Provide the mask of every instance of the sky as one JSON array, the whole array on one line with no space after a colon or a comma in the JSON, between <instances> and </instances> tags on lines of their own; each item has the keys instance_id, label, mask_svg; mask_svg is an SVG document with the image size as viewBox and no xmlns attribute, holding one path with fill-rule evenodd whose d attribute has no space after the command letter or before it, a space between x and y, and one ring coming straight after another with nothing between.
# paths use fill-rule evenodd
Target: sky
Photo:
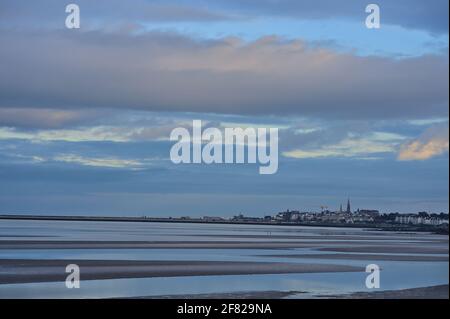
<instances>
[{"instance_id":1,"label":"sky","mask_svg":"<svg viewBox=\"0 0 450 319\"><path fill-rule=\"evenodd\" d=\"M368 29L365 24L367 0L160 0L78 0L81 24L79 29L66 29L66 2L53 0L0 0L0 213L13 214L148 216L231 216L239 214L262 216L285 210L320 211L321 205L335 211L350 198L353 209L377 209L383 212L449 212L449 115L448 0L379 0L381 29ZM174 164L170 159L170 133L176 126L191 129L193 120L201 120L205 127L279 128L279 168L275 175L260 175L256 164Z\"/></svg>"}]
</instances>

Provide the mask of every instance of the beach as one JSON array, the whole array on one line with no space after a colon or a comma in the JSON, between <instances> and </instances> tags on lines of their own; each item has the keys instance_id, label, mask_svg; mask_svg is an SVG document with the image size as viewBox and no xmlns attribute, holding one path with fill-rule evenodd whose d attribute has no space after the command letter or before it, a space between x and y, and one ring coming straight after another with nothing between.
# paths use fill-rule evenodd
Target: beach
<instances>
[{"instance_id":1,"label":"beach","mask_svg":"<svg viewBox=\"0 0 450 319\"><path fill-rule=\"evenodd\" d=\"M439 285L437 286L426 287L407 289L395 290L391 291L373 292L359 292L351 294L346 295L334 296L330 296L327 298L344 299L449 299L449 285Z\"/></svg>"},{"instance_id":2,"label":"beach","mask_svg":"<svg viewBox=\"0 0 450 319\"><path fill-rule=\"evenodd\" d=\"M361 292L341 295L317 296L318 298L325 299L449 299L449 285L439 285L437 286L427 287L408 289L377 292ZM305 292L298 291L288 291L284 292L276 291L250 291L250 292L215 294L182 295L168 295L145 297L140 297L140 299L247 299L281 299L295 297Z\"/></svg>"},{"instance_id":3,"label":"beach","mask_svg":"<svg viewBox=\"0 0 450 319\"><path fill-rule=\"evenodd\" d=\"M364 268L339 265L313 264L238 262L171 261L131 261L77 260L71 260L70 262L79 266L82 271L82 280L116 279L123 278L173 277L184 276L233 275L272 274L295 273L349 272L362 272ZM23 283L55 281L64 281L67 276L65 269L68 260L23 260L1 260L3 273L0 277L0 284Z\"/></svg>"},{"instance_id":4,"label":"beach","mask_svg":"<svg viewBox=\"0 0 450 319\"><path fill-rule=\"evenodd\" d=\"M396 232L324 227L293 227L250 225L201 225L197 224L66 221L1 221L0 226L0 298L22 297L31 298L174 298L299 298L445 298L448 294L442 286L448 285L448 236L426 233ZM370 263L379 265L381 272L381 289L375 292L365 288L366 268ZM80 270L81 289L67 289L64 284L67 277L66 268L69 264L76 264Z\"/></svg>"}]
</instances>

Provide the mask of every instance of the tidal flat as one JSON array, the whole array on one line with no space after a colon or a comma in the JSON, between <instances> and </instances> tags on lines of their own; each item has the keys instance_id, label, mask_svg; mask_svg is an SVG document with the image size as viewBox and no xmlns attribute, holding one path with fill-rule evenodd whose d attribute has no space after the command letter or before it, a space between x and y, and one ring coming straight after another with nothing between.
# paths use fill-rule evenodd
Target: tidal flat
<instances>
[{"instance_id":1,"label":"tidal flat","mask_svg":"<svg viewBox=\"0 0 450 319\"><path fill-rule=\"evenodd\" d=\"M448 285L448 236L427 233L375 231L367 229L293 226L197 224L118 222L0 220L0 298L174 298L178 296L221 298L233 296L249 298L370 298L374 296L390 298L407 298L448 297L443 286ZM370 264L377 264L380 269L380 289L371 290L365 287L366 267ZM65 268L69 263L80 266L80 289L69 289L64 285L67 274Z\"/></svg>"}]
</instances>

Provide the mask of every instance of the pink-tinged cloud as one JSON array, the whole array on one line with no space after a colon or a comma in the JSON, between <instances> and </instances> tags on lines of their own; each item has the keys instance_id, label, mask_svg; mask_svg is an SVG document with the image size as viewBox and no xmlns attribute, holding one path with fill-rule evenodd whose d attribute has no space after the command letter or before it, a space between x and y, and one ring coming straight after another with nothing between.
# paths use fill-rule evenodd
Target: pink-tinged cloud
<instances>
[{"instance_id":1,"label":"pink-tinged cloud","mask_svg":"<svg viewBox=\"0 0 450 319\"><path fill-rule=\"evenodd\" d=\"M448 55L431 55L400 59L373 56L365 57L313 45L300 39L288 41L278 37L266 37L250 42L237 38L229 38L214 40L198 40L170 33L150 32L131 34L98 31L69 33L62 31L25 32L0 30L0 108L48 108L64 110L121 109L172 112L185 112L254 115L295 115L337 119L381 119L400 118L417 119L433 117L444 117L448 115Z\"/></svg>"},{"instance_id":2,"label":"pink-tinged cloud","mask_svg":"<svg viewBox=\"0 0 450 319\"><path fill-rule=\"evenodd\" d=\"M403 144L398 155L398 160L426 160L436 156L440 155L449 151L449 130L448 123L444 124L446 125L441 125L433 127L424 132L420 137L415 140L409 142L405 144Z\"/></svg>"},{"instance_id":3,"label":"pink-tinged cloud","mask_svg":"<svg viewBox=\"0 0 450 319\"><path fill-rule=\"evenodd\" d=\"M37 108L5 107L7 108L0 108L0 126L30 128L60 128L81 123L85 123L90 120L99 116L99 112L86 110L69 110L59 109Z\"/></svg>"}]
</instances>

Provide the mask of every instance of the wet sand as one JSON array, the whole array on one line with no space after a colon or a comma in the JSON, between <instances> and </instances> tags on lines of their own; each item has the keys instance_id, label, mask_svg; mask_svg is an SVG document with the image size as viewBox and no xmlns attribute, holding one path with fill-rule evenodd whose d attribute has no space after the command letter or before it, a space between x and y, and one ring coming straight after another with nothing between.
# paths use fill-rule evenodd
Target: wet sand
<instances>
[{"instance_id":1,"label":"wet sand","mask_svg":"<svg viewBox=\"0 0 450 319\"><path fill-rule=\"evenodd\" d=\"M0 240L0 249L153 249L186 249L190 248L197 249L275 249L298 248L317 248L323 251L348 252L385 253L411 253L434 254L441 254L448 253L448 246L442 245L442 248L438 247L427 247L426 244L420 244L424 246L410 246L418 243L399 243L371 242L371 245L379 244L376 246L367 246L367 242L341 241L326 241L322 240L312 241L270 241L270 237L268 241L70 241L48 240ZM330 247L324 248L325 245L336 245L336 247ZM349 247L340 247L342 246L351 246Z\"/></svg>"},{"instance_id":2,"label":"wet sand","mask_svg":"<svg viewBox=\"0 0 450 319\"><path fill-rule=\"evenodd\" d=\"M0 263L0 284L40 282L62 281L66 279L65 267L69 264L77 264L80 268L81 280L160 277L195 276L222 275L278 274L295 273L353 272L363 272L364 268L344 265L316 264L274 263L262 262L236 262L188 261L146 261L106 260L38 260L16 259L2 259Z\"/></svg>"},{"instance_id":3,"label":"wet sand","mask_svg":"<svg viewBox=\"0 0 450 319\"><path fill-rule=\"evenodd\" d=\"M370 292L358 292L349 294L335 295L318 295L312 296L313 298L324 299L449 299L449 285L437 285L439 286L424 287L407 289ZM306 291L250 291L246 292L236 292L222 293L200 294L172 295L145 296L138 297L134 297L131 299L281 299L291 297L302 294L307 293Z\"/></svg>"},{"instance_id":4,"label":"wet sand","mask_svg":"<svg viewBox=\"0 0 450 319\"><path fill-rule=\"evenodd\" d=\"M384 253L421 254L449 254L448 244L447 247L437 247L415 246L407 246L393 245L391 246L368 246L338 247L334 247L320 248L319 251L344 252L369 253Z\"/></svg>"},{"instance_id":5,"label":"wet sand","mask_svg":"<svg viewBox=\"0 0 450 319\"><path fill-rule=\"evenodd\" d=\"M366 292L358 292L350 294L339 295L321 296L315 296L320 298L343 299L449 299L449 284L445 285L442 285L427 287L397 290L386 291Z\"/></svg>"},{"instance_id":6,"label":"wet sand","mask_svg":"<svg viewBox=\"0 0 450 319\"><path fill-rule=\"evenodd\" d=\"M282 258L309 259L318 259L341 260L369 260L402 261L409 261L426 262L433 261L442 262L449 261L448 256L425 256L403 255L393 255L371 254L293 254L291 255L285 254L281 255L263 255L266 257Z\"/></svg>"},{"instance_id":7,"label":"wet sand","mask_svg":"<svg viewBox=\"0 0 450 319\"><path fill-rule=\"evenodd\" d=\"M262 235L248 235L244 234L234 235L227 235L223 234L217 235L211 234L189 235L187 236L194 237L223 238L244 239L264 239L268 240L279 239L315 240L323 240L324 236L330 241L332 240L357 242L362 241L373 241L385 244L394 240L398 243L412 243L410 242L419 243L444 243L448 241L439 237L435 238L430 238L430 236L425 236L416 233L412 234L404 234L400 235L390 234L371 234L367 235L347 234L331 235L327 234L319 235L273 235L269 233Z\"/></svg>"},{"instance_id":8,"label":"wet sand","mask_svg":"<svg viewBox=\"0 0 450 319\"><path fill-rule=\"evenodd\" d=\"M306 293L302 291L250 291L246 292L239 292L221 293L199 294L173 295L146 296L141 297L125 298L128 299L282 299L287 297L304 293Z\"/></svg>"},{"instance_id":9,"label":"wet sand","mask_svg":"<svg viewBox=\"0 0 450 319\"><path fill-rule=\"evenodd\" d=\"M47 282L59 282L55 285L64 288L64 281L68 275L64 269L69 263L78 264L81 269L81 280L198 276L221 276L230 275L328 273L332 277L365 277L364 260L374 261L381 260L392 261L408 270L410 266L415 277L420 273L421 264L409 262L431 262L426 266L438 271L448 266L448 237L424 233L393 233L361 231L351 229L312 229L276 228L275 234L260 228L238 228L220 227L180 230L170 225L159 225L135 229L117 225L64 224L68 230L60 230L60 222L54 225L38 224L11 225L21 231L6 230L0 234L0 284L11 284ZM303 290L301 283L293 285L276 282L277 286L255 280L256 285L251 284L251 275L245 292L245 286L235 285L209 293L210 289L197 289L198 294L191 294L192 290L177 287L166 290L132 290L126 285L126 293L122 293L119 282L112 285L113 293L103 294L107 296L127 296L140 295L144 298L212 298L216 299L235 298L315 298L320 291L311 286L311 291L288 291L293 290ZM330 291L337 294L326 298L408 298L430 298L446 295L441 288L416 288L412 290L385 292L381 291L339 295L344 289L338 289L330 282ZM411 280L411 286L422 286L448 283L448 278L441 274L442 281ZM248 262L240 258L249 255L262 257ZM211 261L207 260L210 253L196 251L195 249L211 249ZM92 257L85 257L96 260L79 260L84 253ZM147 255L161 260L141 260ZM309 276L293 275L287 277L295 279ZM318 285L326 286L328 282L320 279ZM178 256L178 249L190 257ZM57 234L57 239L50 235L39 239L44 234ZM194 280L198 279L180 278L172 281ZM352 274L332 275L339 272L351 272ZM20 285L17 289L28 289L28 285ZM239 254L239 249L251 249L251 252L243 251ZM328 278L327 274L312 277ZM123 260L99 260L104 258L111 258ZM58 252L51 249L62 249L63 255ZM6 291L10 286L0 285ZM99 283L99 292L104 283ZM228 282L227 277L219 279ZM397 288L394 283L388 287ZM395 268L391 273L395 276Z\"/></svg>"},{"instance_id":10,"label":"wet sand","mask_svg":"<svg viewBox=\"0 0 450 319\"><path fill-rule=\"evenodd\" d=\"M199 249L273 249L296 248L309 248L318 247L317 243L277 242L252 242L230 241L153 241L149 242L143 241L139 241L135 242L131 241L61 241L9 240L2 240L0 243L0 249L141 249L161 248L166 249L186 249L190 248Z\"/></svg>"}]
</instances>

